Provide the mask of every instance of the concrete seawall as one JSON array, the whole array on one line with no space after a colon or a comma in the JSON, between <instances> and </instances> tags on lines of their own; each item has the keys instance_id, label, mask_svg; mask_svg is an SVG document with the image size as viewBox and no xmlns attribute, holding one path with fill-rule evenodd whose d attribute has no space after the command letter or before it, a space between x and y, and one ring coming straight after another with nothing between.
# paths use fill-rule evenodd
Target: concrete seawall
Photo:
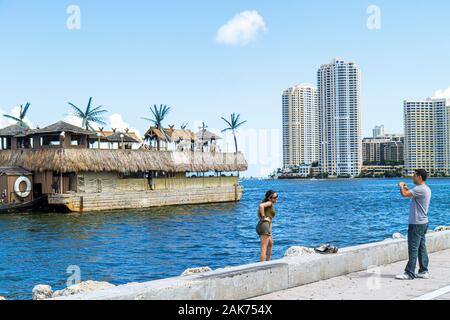
<instances>
[{"instance_id":1,"label":"concrete seawall","mask_svg":"<svg viewBox=\"0 0 450 320\"><path fill-rule=\"evenodd\" d=\"M118 286L110 289L84 294L76 295L58 299L121 300L152 299L183 300L198 299L202 300L245 299L262 295L273 292L368 269L370 267L388 264L407 259L407 242L403 239L399 239L343 248L336 254L326 255L314 254L298 257L288 257L264 263L256 263L216 270L209 272L188 276L183 276L141 283L136 283ZM427 236L427 248L430 253L450 249L450 231L431 232Z\"/></svg>"}]
</instances>

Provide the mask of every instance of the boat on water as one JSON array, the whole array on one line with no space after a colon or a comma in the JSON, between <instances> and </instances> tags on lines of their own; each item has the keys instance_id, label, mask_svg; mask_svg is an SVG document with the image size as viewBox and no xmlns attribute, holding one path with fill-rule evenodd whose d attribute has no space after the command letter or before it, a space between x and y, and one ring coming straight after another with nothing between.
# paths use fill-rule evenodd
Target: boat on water
<instances>
[{"instance_id":1,"label":"boat on water","mask_svg":"<svg viewBox=\"0 0 450 320\"><path fill-rule=\"evenodd\" d=\"M220 152L214 142L221 137L207 131L196 134L189 130L165 129L164 134L156 128L150 128L145 135L144 141L128 131L124 132L97 132L83 129L65 122L61 121L41 129L28 129L15 125L0 129L0 188L2 205L5 212L33 210L44 199L50 209L54 209L75 212L134 209L173 205L230 202L239 202L244 192L239 180L239 172L247 170L247 162L241 152L229 153ZM169 143L174 144L174 149L170 150Z\"/></svg>"},{"instance_id":2,"label":"boat on water","mask_svg":"<svg viewBox=\"0 0 450 320\"><path fill-rule=\"evenodd\" d=\"M39 211L45 209L47 206L47 196L42 196L37 198L30 201L24 202L20 202L8 204L0 204L0 214L24 213L29 213Z\"/></svg>"}]
</instances>

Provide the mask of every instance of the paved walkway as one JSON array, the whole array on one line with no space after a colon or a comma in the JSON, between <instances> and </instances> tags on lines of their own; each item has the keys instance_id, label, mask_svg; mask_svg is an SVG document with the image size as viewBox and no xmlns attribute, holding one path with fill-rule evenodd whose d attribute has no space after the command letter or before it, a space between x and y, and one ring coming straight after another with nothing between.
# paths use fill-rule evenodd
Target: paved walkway
<instances>
[{"instance_id":1,"label":"paved walkway","mask_svg":"<svg viewBox=\"0 0 450 320\"><path fill-rule=\"evenodd\" d=\"M400 281L394 279L395 275L402 273L406 265L406 261L396 263L361 272L358 272L289 289L276 292L254 298L255 299L274 300L278 299L289 300L362 300L407 300L411 299L434 300L450 300L450 250L445 250L430 255L430 279L417 279L409 281Z\"/></svg>"}]
</instances>

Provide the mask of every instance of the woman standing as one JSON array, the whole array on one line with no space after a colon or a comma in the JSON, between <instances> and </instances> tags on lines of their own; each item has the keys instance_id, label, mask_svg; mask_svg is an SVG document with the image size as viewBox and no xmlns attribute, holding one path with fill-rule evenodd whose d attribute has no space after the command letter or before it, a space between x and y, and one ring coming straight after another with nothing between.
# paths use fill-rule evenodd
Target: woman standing
<instances>
[{"instance_id":1,"label":"woman standing","mask_svg":"<svg viewBox=\"0 0 450 320\"><path fill-rule=\"evenodd\" d=\"M260 237L261 242L260 245L260 262L269 261L271 257L273 245L272 230L272 221L276 214L275 210L274 205L277 202L278 196L274 191L270 190L266 192L265 197L259 207L258 213L259 221L256 228L257 233Z\"/></svg>"}]
</instances>

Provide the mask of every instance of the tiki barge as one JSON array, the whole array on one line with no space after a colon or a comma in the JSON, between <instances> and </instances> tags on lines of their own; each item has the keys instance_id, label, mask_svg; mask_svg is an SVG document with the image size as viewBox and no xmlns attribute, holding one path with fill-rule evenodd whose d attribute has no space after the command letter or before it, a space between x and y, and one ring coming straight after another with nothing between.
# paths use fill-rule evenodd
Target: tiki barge
<instances>
[{"instance_id":1,"label":"tiki barge","mask_svg":"<svg viewBox=\"0 0 450 320\"><path fill-rule=\"evenodd\" d=\"M76 212L144 208L172 205L214 203L240 201L244 189L239 183L238 172L247 170L247 163L242 153L218 153L215 144L216 135L212 140L200 140L197 135L188 130L168 130L163 143L158 141L158 150L151 146L151 142L158 138L157 129L151 128L145 137L151 141L149 146L130 132L92 132L61 121L42 129L25 129L16 125L0 129L0 186L2 193L0 212L5 208L28 208L39 199L44 199L49 207ZM168 150L169 142L175 144L175 150ZM202 138L209 136L202 132ZM165 145L162 151L160 144Z\"/></svg>"}]
</instances>

